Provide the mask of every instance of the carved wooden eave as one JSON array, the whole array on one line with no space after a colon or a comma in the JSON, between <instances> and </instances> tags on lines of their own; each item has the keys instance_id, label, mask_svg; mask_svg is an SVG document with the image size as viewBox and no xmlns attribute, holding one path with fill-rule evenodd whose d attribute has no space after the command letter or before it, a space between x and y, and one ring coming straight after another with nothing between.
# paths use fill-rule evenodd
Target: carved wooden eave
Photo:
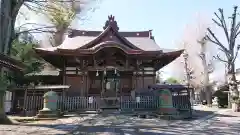
<instances>
[{"instance_id":1,"label":"carved wooden eave","mask_svg":"<svg viewBox=\"0 0 240 135\"><path fill-rule=\"evenodd\" d=\"M0 65L4 67L8 68L15 71L22 71L24 69L25 65L22 63L10 57L0 53Z\"/></svg>"},{"instance_id":2,"label":"carved wooden eave","mask_svg":"<svg viewBox=\"0 0 240 135\"><path fill-rule=\"evenodd\" d=\"M58 49L54 51L49 51L37 49L36 48L34 49L39 55L44 56L77 56L87 56L92 55L103 49L108 48L114 48L119 49L126 53L126 54L131 55L138 57L139 56L148 57L152 57L157 58L163 54L164 52L162 50L152 51L146 51L138 50L128 49L130 50L123 48L125 47L115 46L117 47L107 44L103 44L105 45L97 46L96 48L92 49L84 49L78 50L62 49Z\"/></svg>"},{"instance_id":3,"label":"carved wooden eave","mask_svg":"<svg viewBox=\"0 0 240 135\"><path fill-rule=\"evenodd\" d=\"M178 51L165 52L161 51L150 51L132 52L126 52L126 54L134 58L134 57L138 59L147 59L152 60L151 64L155 66L153 67L157 70L158 70L163 67L170 63L177 58L183 53L183 49ZM48 52L44 51L43 51L41 56L47 61L51 63L56 66L56 64L58 68L61 64L59 63L63 60L60 58L68 57L77 58L75 57L87 56L91 56L101 50L106 48L106 45L105 47L97 48L96 48L93 50L84 49L76 51L77 50L63 50L60 49L53 52L49 51ZM37 50L36 51L40 53L41 55L41 51ZM63 51L65 52L63 53L62 51ZM120 48L123 49L125 48Z\"/></svg>"},{"instance_id":4,"label":"carved wooden eave","mask_svg":"<svg viewBox=\"0 0 240 135\"><path fill-rule=\"evenodd\" d=\"M71 50L65 49L57 49L58 52L62 53L69 52L67 53L78 54L89 54L91 55L96 53L106 48L114 48L122 50L123 52L130 55L133 54L141 54L145 52L145 51L142 50L129 48L129 47L123 44L113 41L106 41L104 42L103 42L97 45L90 47L92 48L82 49Z\"/></svg>"},{"instance_id":5,"label":"carved wooden eave","mask_svg":"<svg viewBox=\"0 0 240 135\"><path fill-rule=\"evenodd\" d=\"M180 50L178 51L174 51L166 53L163 53L161 56L161 57L155 59L154 62L154 67L156 71L167 65L173 61L181 55L184 51L185 50Z\"/></svg>"},{"instance_id":6,"label":"carved wooden eave","mask_svg":"<svg viewBox=\"0 0 240 135\"><path fill-rule=\"evenodd\" d=\"M63 59L71 61L76 58L79 59L83 59L87 60L92 59L99 53L103 52L104 53L110 52L117 49L117 52L122 52L128 59L141 60L145 61L144 65L154 65L155 68L158 69L166 65L181 55L181 51L164 51L165 49L160 48L156 43L153 38L151 30L149 31L124 32L119 31L117 24L113 16L109 16L108 20L107 20L103 31L92 31L76 30L72 30L68 36L65 40L63 44L57 47L43 48L36 48L35 51L42 57L53 65L59 68L63 65ZM76 65L79 62L75 61Z\"/></svg>"}]
</instances>

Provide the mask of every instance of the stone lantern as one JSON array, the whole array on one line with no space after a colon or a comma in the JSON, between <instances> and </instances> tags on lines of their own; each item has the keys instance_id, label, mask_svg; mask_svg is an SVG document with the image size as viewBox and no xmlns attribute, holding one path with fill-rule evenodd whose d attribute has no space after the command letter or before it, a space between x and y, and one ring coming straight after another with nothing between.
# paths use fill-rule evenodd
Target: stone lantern
<instances>
[{"instance_id":1,"label":"stone lantern","mask_svg":"<svg viewBox=\"0 0 240 135\"><path fill-rule=\"evenodd\" d=\"M57 117L59 113L57 110L57 105L58 97L57 93L53 91L48 91L50 92L45 93L43 97L44 99L44 106L42 110L40 110L38 115L37 116L42 118L46 118Z\"/></svg>"}]
</instances>

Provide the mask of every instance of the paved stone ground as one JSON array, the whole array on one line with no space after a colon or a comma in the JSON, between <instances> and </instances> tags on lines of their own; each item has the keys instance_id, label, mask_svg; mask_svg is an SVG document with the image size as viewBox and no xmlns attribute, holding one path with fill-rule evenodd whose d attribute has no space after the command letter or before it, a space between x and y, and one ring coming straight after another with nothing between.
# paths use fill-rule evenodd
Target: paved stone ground
<instances>
[{"instance_id":1,"label":"paved stone ground","mask_svg":"<svg viewBox=\"0 0 240 135\"><path fill-rule=\"evenodd\" d=\"M14 125L0 125L0 135L61 135L65 134L82 135L133 135L172 135L179 135L183 134L190 135L210 135L214 134L219 135L236 135L240 134L240 113L234 113L229 110L221 110L215 108L211 108L195 107L196 111L193 113L197 114L197 118L194 120L187 120L171 121L156 119L144 119L123 115L93 115L89 115L82 117L77 116L66 119L60 119L50 124ZM220 114L213 114L214 111ZM68 132L73 131L70 133Z\"/></svg>"},{"instance_id":2,"label":"paved stone ground","mask_svg":"<svg viewBox=\"0 0 240 135\"><path fill-rule=\"evenodd\" d=\"M82 121L89 119L95 116L94 114L88 114L90 115L78 116L71 117L69 118L59 119L50 123L43 122L39 123L28 124L18 125L0 125L0 135L64 135L68 133L78 126Z\"/></svg>"},{"instance_id":3,"label":"paved stone ground","mask_svg":"<svg viewBox=\"0 0 240 135\"><path fill-rule=\"evenodd\" d=\"M205 117L191 121L170 121L154 119L141 119L141 118L119 115L99 116L95 118L88 121L82 122L76 130L71 134L76 135L133 135L183 135L181 134L190 135L240 135L240 113L233 113L229 110L223 109L225 110L218 110L218 114L211 114ZM205 110L212 110L209 108L205 108Z\"/></svg>"}]
</instances>

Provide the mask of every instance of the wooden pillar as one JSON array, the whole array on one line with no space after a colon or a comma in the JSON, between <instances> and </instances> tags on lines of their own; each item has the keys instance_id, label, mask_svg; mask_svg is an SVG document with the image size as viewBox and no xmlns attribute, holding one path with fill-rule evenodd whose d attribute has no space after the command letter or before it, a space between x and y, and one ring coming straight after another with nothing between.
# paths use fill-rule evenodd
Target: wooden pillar
<instances>
[{"instance_id":1,"label":"wooden pillar","mask_svg":"<svg viewBox=\"0 0 240 135\"><path fill-rule=\"evenodd\" d=\"M125 68L128 69L129 67L129 61L128 56L125 63L127 64L125 64Z\"/></svg>"},{"instance_id":2,"label":"wooden pillar","mask_svg":"<svg viewBox=\"0 0 240 135\"><path fill-rule=\"evenodd\" d=\"M121 97L123 95L122 88L122 84L123 78L120 74L119 81L119 89L120 93L119 91ZM131 81L132 81L132 80L131 79ZM133 86L132 87L133 89Z\"/></svg>"},{"instance_id":3,"label":"wooden pillar","mask_svg":"<svg viewBox=\"0 0 240 135\"><path fill-rule=\"evenodd\" d=\"M25 111L27 109L26 105L27 101L26 102L27 98L27 95L28 89L26 89L24 95L24 102L23 107Z\"/></svg>"},{"instance_id":4,"label":"wooden pillar","mask_svg":"<svg viewBox=\"0 0 240 135\"><path fill-rule=\"evenodd\" d=\"M62 76L63 74L63 85L67 84L66 83L66 61L67 60L63 59L64 63L63 61L64 64L63 65Z\"/></svg>"},{"instance_id":5,"label":"wooden pillar","mask_svg":"<svg viewBox=\"0 0 240 135\"><path fill-rule=\"evenodd\" d=\"M153 77L153 84L156 84L156 79L157 75L155 70L153 71L155 75Z\"/></svg>"},{"instance_id":6,"label":"wooden pillar","mask_svg":"<svg viewBox=\"0 0 240 135\"><path fill-rule=\"evenodd\" d=\"M12 93L11 100L11 109L15 110L14 106L15 104L16 95L16 91L15 90L10 93Z\"/></svg>"},{"instance_id":7,"label":"wooden pillar","mask_svg":"<svg viewBox=\"0 0 240 135\"><path fill-rule=\"evenodd\" d=\"M103 95L105 91L105 84L106 86L105 79L106 79L104 74L104 70L103 69L101 76L102 83L101 84L101 97L105 96Z\"/></svg>"},{"instance_id":8,"label":"wooden pillar","mask_svg":"<svg viewBox=\"0 0 240 135\"><path fill-rule=\"evenodd\" d=\"M66 61L67 63L66 59L63 58L63 66L62 73L63 81L63 85L66 85ZM62 97L65 98L66 94L66 90L64 90L62 94Z\"/></svg>"},{"instance_id":9,"label":"wooden pillar","mask_svg":"<svg viewBox=\"0 0 240 135\"><path fill-rule=\"evenodd\" d=\"M140 61L136 60L136 74L135 75L136 79L135 77L136 85L136 89L140 88L138 86L139 70L139 62Z\"/></svg>"},{"instance_id":10,"label":"wooden pillar","mask_svg":"<svg viewBox=\"0 0 240 135\"><path fill-rule=\"evenodd\" d=\"M85 86L87 93L86 91L88 97L89 91L89 83L90 85L89 81L89 77L88 72L84 72L84 76L86 81L85 80L86 84L86 88Z\"/></svg>"},{"instance_id":11,"label":"wooden pillar","mask_svg":"<svg viewBox=\"0 0 240 135\"><path fill-rule=\"evenodd\" d=\"M137 84L138 78L138 70L136 70L135 79L135 89L139 88L138 87L138 82Z\"/></svg>"},{"instance_id":12,"label":"wooden pillar","mask_svg":"<svg viewBox=\"0 0 240 135\"><path fill-rule=\"evenodd\" d=\"M85 79L85 75L82 74L80 75L81 79L80 86L81 84L81 90L80 88L81 92L80 91L82 97L83 96L85 95L87 90L85 89L87 88L82 87L84 82L85 82L86 78Z\"/></svg>"},{"instance_id":13,"label":"wooden pillar","mask_svg":"<svg viewBox=\"0 0 240 135\"><path fill-rule=\"evenodd\" d=\"M142 75L141 73L143 86L142 85L143 89L145 87L144 78L145 72L144 74L144 69L142 69Z\"/></svg>"}]
</instances>

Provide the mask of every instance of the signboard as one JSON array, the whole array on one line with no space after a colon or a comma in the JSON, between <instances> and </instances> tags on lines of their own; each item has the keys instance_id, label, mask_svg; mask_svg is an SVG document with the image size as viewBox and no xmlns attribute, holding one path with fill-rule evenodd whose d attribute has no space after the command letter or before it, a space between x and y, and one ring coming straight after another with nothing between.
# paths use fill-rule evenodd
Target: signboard
<instances>
[{"instance_id":1,"label":"signboard","mask_svg":"<svg viewBox=\"0 0 240 135\"><path fill-rule=\"evenodd\" d=\"M108 82L106 84L106 88L108 91L111 87L111 84L112 83Z\"/></svg>"},{"instance_id":2,"label":"signboard","mask_svg":"<svg viewBox=\"0 0 240 135\"><path fill-rule=\"evenodd\" d=\"M93 102L93 97L89 97L88 101L91 105Z\"/></svg>"},{"instance_id":3,"label":"signboard","mask_svg":"<svg viewBox=\"0 0 240 135\"><path fill-rule=\"evenodd\" d=\"M5 106L4 104L5 112L10 112L11 108L11 101L5 101Z\"/></svg>"},{"instance_id":4,"label":"signboard","mask_svg":"<svg viewBox=\"0 0 240 135\"><path fill-rule=\"evenodd\" d=\"M136 102L139 103L140 101L140 97L136 97Z\"/></svg>"}]
</instances>

